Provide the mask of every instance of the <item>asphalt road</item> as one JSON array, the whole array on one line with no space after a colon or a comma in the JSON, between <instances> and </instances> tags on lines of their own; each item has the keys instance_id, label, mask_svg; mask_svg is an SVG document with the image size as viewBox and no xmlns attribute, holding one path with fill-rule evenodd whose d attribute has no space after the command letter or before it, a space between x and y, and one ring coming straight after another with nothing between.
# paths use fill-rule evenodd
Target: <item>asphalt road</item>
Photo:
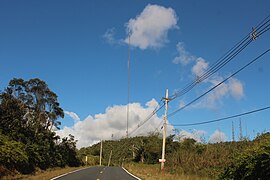
<instances>
[{"instance_id":1,"label":"asphalt road","mask_svg":"<svg viewBox=\"0 0 270 180\"><path fill-rule=\"evenodd\" d=\"M137 180L126 172L120 167L92 167L84 169L83 169L63 176L55 179L56 180Z\"/></svg>"}]
</instances>

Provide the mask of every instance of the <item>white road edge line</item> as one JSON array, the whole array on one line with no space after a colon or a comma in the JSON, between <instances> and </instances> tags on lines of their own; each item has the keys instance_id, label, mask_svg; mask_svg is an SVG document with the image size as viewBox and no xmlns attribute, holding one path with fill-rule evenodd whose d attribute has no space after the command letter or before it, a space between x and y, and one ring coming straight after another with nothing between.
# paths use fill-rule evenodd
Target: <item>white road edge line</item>
<instances>
[{"instance_id":1,"label":"white road edge line","mask_svg":"<svg viewBox=\"0 0 270 180\"><path fill-rule=\"evenodd\" d=\"M122 168L123 170L131 176L137 179L138 180L142 180L140 178L134 175L129 172L123 167Z\"/></svg>"},{"instance_id":2,"label":"white road edge line","mask_svg":"<svg viewBox=\"0 0 270 180\"><path fill-rule=\"evenodd\" d=\"M88 168L90 167L85 167L87 168L78 169L74 171L63 174L55 177L49 180L55 180L59 178L67 175L73 173L83 170Z\"/></svg>"}]
</instances>

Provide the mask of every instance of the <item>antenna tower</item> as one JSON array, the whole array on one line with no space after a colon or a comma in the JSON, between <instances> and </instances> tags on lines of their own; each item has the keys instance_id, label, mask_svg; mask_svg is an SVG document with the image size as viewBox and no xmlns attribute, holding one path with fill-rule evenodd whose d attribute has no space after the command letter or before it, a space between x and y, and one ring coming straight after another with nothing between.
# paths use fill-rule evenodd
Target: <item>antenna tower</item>
<instances>
[{"instance_id":1,"label":"antenna tower","mask_svg":"<svg viewBox=\"0 0 270 180\"><path fill-rule=\"evenodd\" d=\"M127 125L126 136L128 139L129 134L128 133L128 127L129 115L129 111L130 95L130 32L128 35L129 42L128 45L128 93L127 97L128 95L127 100Z\"/></svg>"},{"instance_id":2,"label":"antenna tower","mask_svg":"<svg viewBox=\"0 0 270 180\"><path fill-rule=\"evenodd\" d=\"M232 120L232 140L234 143L235 139L235 135L234 128L234 124Z\"/></svg>"},{"instance_id":3,"label":"antenna tower","mask_svg":"<svg viewBox=\"0 0 270 180\"><path fill-rule=\"evenodd\" d=\"M239 120L239 138L241 142L243 139L242 128L241 117Z\"/></svg>"}]
</instances>

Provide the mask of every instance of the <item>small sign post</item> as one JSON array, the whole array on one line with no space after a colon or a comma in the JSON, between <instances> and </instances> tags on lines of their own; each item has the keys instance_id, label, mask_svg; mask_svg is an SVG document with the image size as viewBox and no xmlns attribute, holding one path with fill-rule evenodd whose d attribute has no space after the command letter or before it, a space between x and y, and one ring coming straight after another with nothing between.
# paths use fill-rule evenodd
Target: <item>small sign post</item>
<instances>
[{"instance_id":1,"label":"small sign post","mask_svg":"<svg viewBox=\"0 0 270 180\"><path fill-rule=\"evenodd\" d=\"M160 164L161 163L165 163L166 159L159 159Z\"/></svg>"}]
</instances>

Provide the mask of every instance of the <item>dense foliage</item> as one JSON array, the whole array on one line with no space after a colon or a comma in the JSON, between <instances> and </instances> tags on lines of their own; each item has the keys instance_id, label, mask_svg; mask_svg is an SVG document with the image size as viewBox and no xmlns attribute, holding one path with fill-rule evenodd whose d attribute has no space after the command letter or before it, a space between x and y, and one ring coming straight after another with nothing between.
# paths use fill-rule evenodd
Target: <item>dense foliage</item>
<instances>
[{"instance_id":1,"label":"dense foliage","mask_svg":"<svg viewBox=\"0 0 270 180\"><path fill-rule=\"evenodd\" d=\"M162 143L162 139L159 138L158 135L150 135L147 137L137 137L119 140L115 141L113 140L103 141L102 164L106 165L108 163L111 151L112 151L111 161L111 165L120 166L124 163L132 161L146 163L150 164L157 163L158 159L161 155L160 148L160 144ZM95 156L100 156L100 143L99 143L87 148L82 148L79 150L79 154L82 159L86 156L90 155Z\"/></svg>"},{"instance_id":2,"label":"dense foliage","mask_svg":"<svg viewBox=\"0 0 270 180\"><path fill-rule=\"evenodd\" d=\"M12 79L8 86L0 95L0 172L1 175L8 171L18 171L22 173L29 173L33 171L37 168L44 169L51 167L76 166L80 165L80 161L77 157L76 142L73 136L71 136L62 139L53 132L53 128L58 128L60 124L59 118L64 118L64 113L57 99L57 95L49 89L46 83L39 79L32 79L25 81L22 79Z\"/></svg>"},{"instance_id":3,"label":"dense foliage","mask_svg":"<svg viewBox=\"0 0 270 180\"><path fill-rule=\"evenodd\" d=\"M248 148L243 152L238 154L234 159L230 166L227 167L224 172L220 175L220 179L269 179L270 177L270 133L267 133L260 136L255 139L252 146Z\"/></svg>"},{"instance_id":4,"label":"dense foliage","mask_svg":"<svg viewBox=\"0 0 270 180\"><path fill-rule=\"evenodd\" d=\"M197 143L194 139L185 139L179 142L174 140L174 136L167 137L166 142L166 161L165 170L173 174L187 174L192 175L205 176L216 179L218 178L225 179L265 179L266 177L270 178L270 155L270 133L266 133L258 136L255 140L251 141L246 140L237 142L229 142L210 144ZM152 134L147 137L138 137L123 139L116 141L111 140L103 142L102 164L107 165L110 155L112 150L111 165L122 165L128 162L133 162L149 164L157 164L161 156L162 137L158 134ZM82 160L86 156L91 157L91 165L96 165L99 163L98 158L100 151L100 142L90 147L80 149L79 153Z\"/></svg>"}]
</instances>

